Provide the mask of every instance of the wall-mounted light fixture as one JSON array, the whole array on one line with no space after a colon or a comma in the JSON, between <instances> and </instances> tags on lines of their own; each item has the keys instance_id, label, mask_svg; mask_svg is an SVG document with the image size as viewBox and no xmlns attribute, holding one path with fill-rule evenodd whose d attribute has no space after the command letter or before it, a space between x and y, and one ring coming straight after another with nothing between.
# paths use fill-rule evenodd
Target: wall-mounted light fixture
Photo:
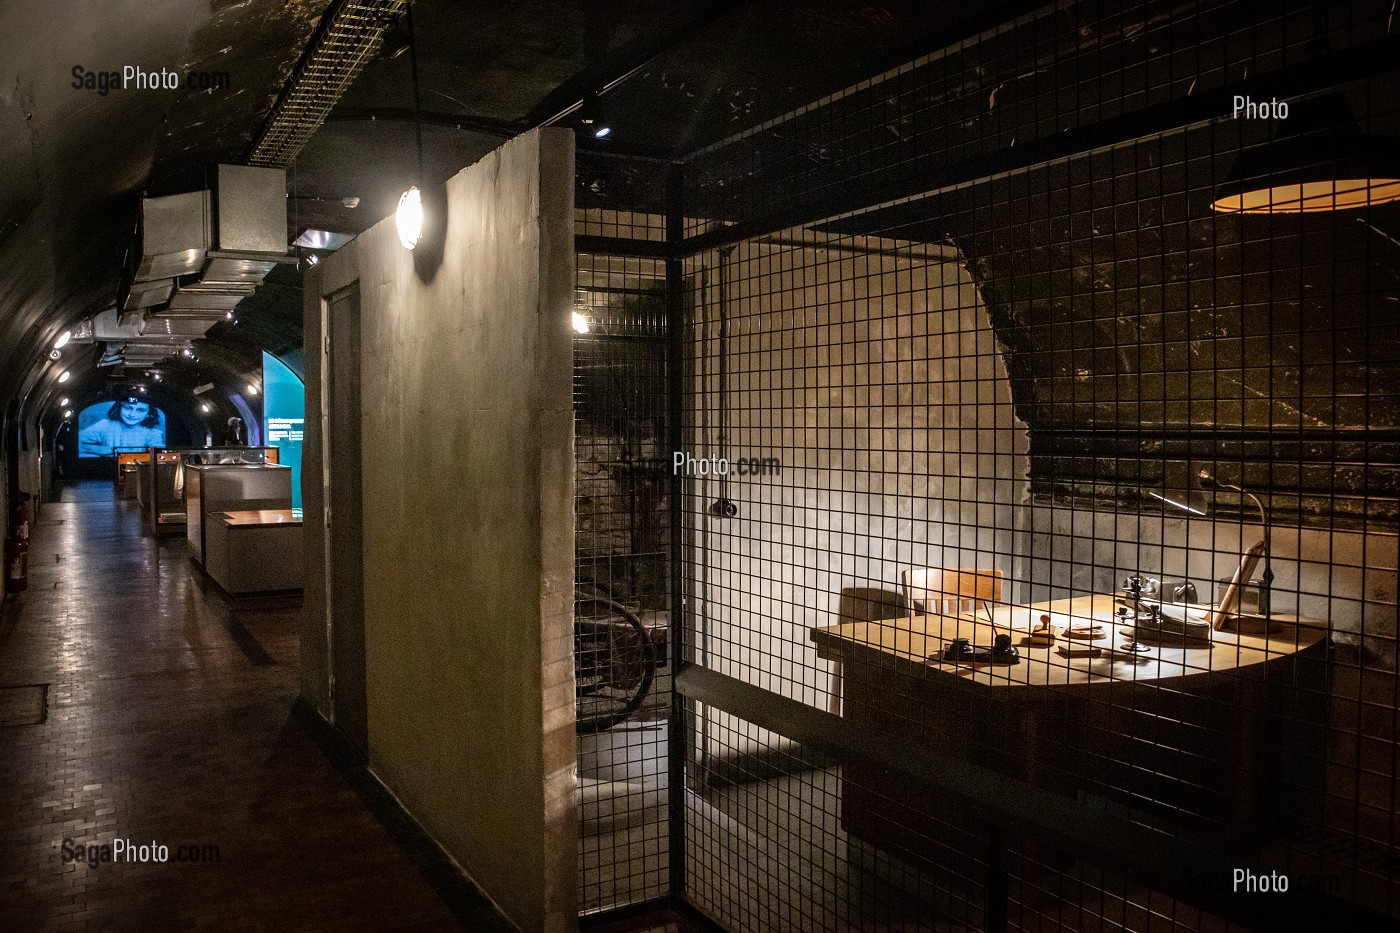
<instances>
[{"instance_id":1,"label":"wall-mounted light fixture","mask_svg":"<svg viewBox=\"0 0 1400 933\"><path fill-rule=\"evenodd\" d=\"M422 236L423 214L421 192L417 186L410 186L400 197L395 214L395 225L401 245L408 250L413 250Z\"/></svg>"},{"instance_id":2,"label":"wall-mounted light fixture","mask_svg":"<svg viewBox=\"0 0 1400 933\"><path fill-rule=\"evenodd\" d=\"M590 330L590 322L587 316L577 310L572 313L572 327L575 332L581 334L587 334Z\"/></svg>"},{"instance_id":3,"label":"wall-mounted light fixture","mask_svg":"<svg viewBox=\"0 0 1400 933\"><path fill-rule=\"evenodd\" d=\"M424 220L422 197L419 187L423 180L423 154L419 87L416 57L416 34L414 29L412 7L411 3L405 10L404 20L407 27L408 43L413 95L417 164L416 184L410 186L400 197L395 214L395 226L402 246L409 251L413 250L421 238Z\"/></svg>"}]
</instances>

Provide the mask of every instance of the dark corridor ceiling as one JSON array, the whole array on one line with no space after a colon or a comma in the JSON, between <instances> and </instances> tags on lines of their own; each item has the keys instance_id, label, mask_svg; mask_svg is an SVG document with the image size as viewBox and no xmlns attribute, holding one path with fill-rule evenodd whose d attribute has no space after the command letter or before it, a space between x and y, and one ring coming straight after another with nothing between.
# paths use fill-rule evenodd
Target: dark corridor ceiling
<instances>
[{"instance_id":1,"label":"dark corridor ceiling","mask_svg":"<svg viewBox=\"0 0 1400 933\"><path fill-rule=\"evenodd\" d=\"M119 0L78 5L39 0L9 0L0 6L0 382L0 398L22 400L29 415L51 407L59 391L43 357L57 333L112 304L141 196L197 188L215 161L241 162L328 5L327 0ZM532 0L528 2L415 2L428 176L446 177L579 96L639 68L603 98L616 149L680 154L791 109L877 70L923 36L946 33L999 4L929 3L922 0L680 3L660 0ZM415 166L408 56L371 62L288 172L292 234L310 225L352 234L387 216ZM101 73L127 65L228 74L226 91L114 91L74 89L73 67ZM284 346L296 342L301 308L294 283L265 288L244 316L248 332ZM110 379L92 367L92 353L75 347L61 363L79 377L62 394L99 393ZM361 199L353 211L340 203L347 196ZM245 355L204 352L205 360ZM204 343L223 340L217 328Z\"/></svg>"},{"instance_id":2,"label":"dark corridor ceiling","mask_svg":"<svg viewBox=\"0 0 1400 933\"><path fill-rule=\"evenodd\" d=\"M1059 426L1215 424L1271 451L1269 431L1300 423L1321 437L1311 455L1321 470L1350 454L1333 433L1387 431L1392 452L1400 418L1393 387L1400 330L1375 304L1400 301L1393 252L1400 205L1377 207L1360 226L1351 217L1253 221L1211 216L1211 193L1244 148L1268 146L1270 129L1224 120L1220 103L1246 82L1298 99L1339 88L1373 134L1400 138L1392 0L1329 4L1305 0L1081 0L1071 4L719 0L685 3L656 0L419 0L415 5L427 182L446 179L511 136L556 117L596 90L613 135L601 142L580 131L579 204L643 211L657 207L660 158L685 158L686 214L740 224L709 232L734 238L847 216L826 231L954 243L978 278L1013 371L1018 409L1038 439ZM111 304L141 196L197 188L214 161L242 161L327 8L327 0L115 0L76 8L33 0L0 3L0 400L24 399L26 417L48 410L61 394L80 399L127 385L94 368L91 348L72 347L58 366L40 365L56 333ZM288 170L290 235L312 226L353 235L388 215L416 169L409 56L371 60ZM260 348L282 353L300 344L300 273L287 266L202 341L199 361L170 363L171 384L238 386L253 373ZM127 64L227 73L227 91L100 92L72 88L74 66L104 71ZM1217 404L1209 417L1185 405L1205 393ZM1086 463L1114 462L1093 444L1078 450ZM61 365L78 376L60 392L54 378ZM1281 391L1297 401L1271 408L1264 397ZM917 59L885 80L851 85Z\"/></svg>"}]
</instances>

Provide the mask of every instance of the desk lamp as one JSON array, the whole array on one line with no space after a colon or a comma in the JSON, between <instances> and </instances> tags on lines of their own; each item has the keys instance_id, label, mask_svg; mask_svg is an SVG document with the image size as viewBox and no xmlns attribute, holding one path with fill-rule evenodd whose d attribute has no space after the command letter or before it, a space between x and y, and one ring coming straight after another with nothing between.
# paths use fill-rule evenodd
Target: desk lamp
<instances>
[{"instance_id":1,"label":"desk lamp","mask_svg":"<svg viewBox=\"0 0 1400 933\"><path fill-rule=\"evenodd\" d=\"M1263 529L1263 556L1264 568L1260 587L1259 610L1267 621L1270 617L1270 589L1274 577L1271 567L1271 538L1268 514L1260 499L1254 494L1243 487L1226 483L1217 479L1206 469L1202 469L1198 475L1203 489L1214 491L1220 489L1236 492L1250 499L1258 509Z\"/></svg>"}]
</instances>

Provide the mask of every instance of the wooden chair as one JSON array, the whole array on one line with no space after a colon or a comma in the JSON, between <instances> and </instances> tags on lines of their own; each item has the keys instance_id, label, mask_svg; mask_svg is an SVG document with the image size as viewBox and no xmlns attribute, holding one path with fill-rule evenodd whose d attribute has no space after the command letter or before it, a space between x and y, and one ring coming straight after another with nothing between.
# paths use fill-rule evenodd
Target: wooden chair
<instances>
[{"instance_id":1,"label":"wooden chair","mask_svg":"<svg viewBox=\"0 0 1400 933\"><path fill-rule=\"evenodd\" d=\"M1001 602L1004 573L999 569L957 569L915 568L901 572L906 602L911 611L950 615L976 609L983 603L994 605Z\"/></svg>"},{"instance_id":2,"label":"wooden chair","mask_svg":"<svg viewBox=\"0 0 1400 933\"><path fill-rule=\"evenodd\" d=\"M839 624L876 621L900 618L908 612L902 595L885 588L844 588L840 593ZM834 715L841 715L843 686L843 666L841 661L835 659L832 664L828 706L828 711Z\"/></svg>"}]
</instances>

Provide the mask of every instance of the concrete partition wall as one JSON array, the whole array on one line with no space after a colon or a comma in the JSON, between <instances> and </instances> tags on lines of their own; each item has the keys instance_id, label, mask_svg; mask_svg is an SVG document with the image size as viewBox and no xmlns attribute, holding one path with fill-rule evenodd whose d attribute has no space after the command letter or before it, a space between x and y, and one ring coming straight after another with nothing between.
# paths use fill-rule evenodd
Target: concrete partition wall
<instances>
[{"instance_id":1,"label":"concrete partition wall","mask_svg":"<svg viewBox=\"0 0 1400 933\"><path fill-rule=\"evenodd\" d=\"M365 640L369 760L374 772L522 931L568 930L576 927L576 765L572 649L573 556L572 357L570 317L573 288L573 137L567 130L545 129L514 139L446 182L447 217L439 264L404 250L388 217L321 264L307 280L306 347L323 345L324 298L358 281L360 305ZM308 351L305 487L308 586L303 631L304 695L323 711L328 708L323 538L311 532L323 523L320 414L323 361Z\"/></svg>"}]
</instances>

